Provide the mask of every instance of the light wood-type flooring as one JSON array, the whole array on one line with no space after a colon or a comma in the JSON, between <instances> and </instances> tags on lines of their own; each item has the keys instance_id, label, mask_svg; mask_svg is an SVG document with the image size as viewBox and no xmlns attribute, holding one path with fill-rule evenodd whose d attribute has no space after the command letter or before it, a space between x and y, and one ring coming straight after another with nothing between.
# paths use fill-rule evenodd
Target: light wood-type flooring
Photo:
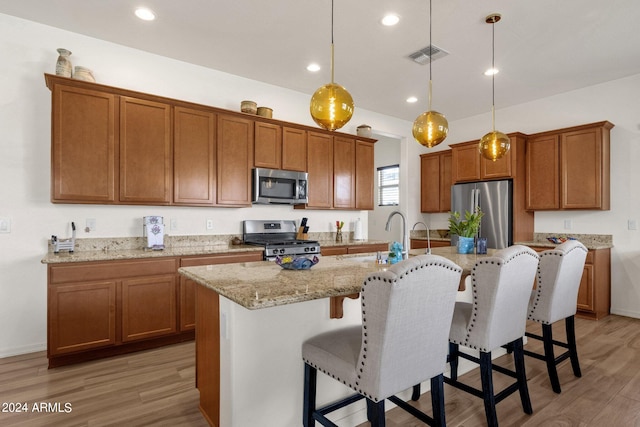
<instances>
[{"instance_id":1,"label":"light wood-type flooring","mask_svg":"<svg viewBox=\"0 0 640 427\"><path fill-rule=\"evenodd\" d=\"M194 386L194 343L190 342L118 357L48 370L45 352L0 359L0 426L127 426L207 426L198 409L198 393ZM567 360L558 367L563 392L559 396L551 391L544 362L526 357L528 382L534 413L530 415L523 414L517 392L497 405L498 418L501 426L640 427L640 320L611 315L599 321L576 319L579 355L583 376L575 379ZM482 400L445 385L447 425L469 427L486 425ZM387 427L411 427L424 425L396 407L387 412ZM476 369L460 378L474 385L479 385L479 375ZM430 395L426 392L416 404L430 414ZM16 412L9 403L27 403L27 412ZM500 374L493 374L497 391L507 380ZM554 325L554 333L559 337L564 336L563 325ZM525 348L536 349L542 345L531 339ZM499 358L496 362L510 366L509 355ZM246 427L289 427L273 426L266 419L263 425ZM528 330L537 331L536 325L530 324Z\"/></svg>"}]
</instances>

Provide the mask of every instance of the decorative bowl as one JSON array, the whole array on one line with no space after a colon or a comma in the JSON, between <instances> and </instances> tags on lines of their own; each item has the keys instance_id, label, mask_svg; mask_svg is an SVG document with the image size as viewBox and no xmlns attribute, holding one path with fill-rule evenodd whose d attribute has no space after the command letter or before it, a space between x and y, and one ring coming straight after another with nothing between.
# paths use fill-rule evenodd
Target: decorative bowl
<instances>
[{"instance_id":1,"label":"decorative bowl","mask_svg":"<svg viewBox=\"0 0 640 427\"><path fill-rule=\"evenodd\" d=\"M547 237L547 240L552 243L556 244L560 244L565 242L568 240L577 240L573 237L561 236L550 236L552 237Z\"/></svg>"},{"instance_id":2,"label":"decorative bowl","mask_svg":"<svg viewBox=\"0 0 640 427\"><path fill-rule=\"evenodd\" d=\"M253 101L247 100L245 100L241 102L241 112L247 113L250 114L256 114L257 112L257 103Z\"/></svg>"},{"instance_id":3,"label":"decorative bowl","mask_svg":"<svg viewBox=\"0 0 640 427\"><path fill-rule=\"evenodd\" d=\"M277 264L284 269L293 270L307 270L319 262L319 258L315 255L312 259L304 256L285 256L283 257L277 256L275 260L276 264Z\"/></svg>"},{"instance_id":4,"label":"decorative bowl","mask_svg":"<svg viewBox=\"0 0 640 427\"><path fill-rule=\"evenodd\" d=\"M437 231L438 235L442 238L445 238L449 236L449 230L447 229L438 229Z\"/></svg>"}]
</instances>

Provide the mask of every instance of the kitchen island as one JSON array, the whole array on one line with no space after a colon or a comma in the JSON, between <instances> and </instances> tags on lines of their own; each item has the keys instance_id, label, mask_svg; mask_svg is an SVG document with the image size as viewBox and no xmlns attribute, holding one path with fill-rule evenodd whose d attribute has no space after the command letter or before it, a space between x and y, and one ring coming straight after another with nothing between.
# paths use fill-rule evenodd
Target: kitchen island
<instances>
[{"instance_id":1,"label":"kitchen island","mask_svg":"<svg viewBox=\"0 0 640 427\"><path fill-rule=\"evenodd\" d=\"M284 270L274 263L265 261L215 266L182 267L177 272L201 285L196 288L196 370L201 412L212 426L238 427L251 425L278 426L300 426L302 417L303 363L301 357L301 344L307 338L325 331L361 323L360 300L344 300L344 316L340 319L330 319L329 314L329 298L357 293L368 274L387 268L374 262L375 256L346 256L322 256L320 262L308 271ZM353 393L345 386L320 376L318 380L318 403L322 405ZM468 274L480 255L458 255L454 247L433 248L433 253L447 257L463 268L463 274ZM336 419L344 419L347 424L353 425L366 421L366 413L363 405L355 413L347 414L344 410L336 413ZM410 251L410 255L424 254L424 249Z\"/></svg>"}]
</instances>

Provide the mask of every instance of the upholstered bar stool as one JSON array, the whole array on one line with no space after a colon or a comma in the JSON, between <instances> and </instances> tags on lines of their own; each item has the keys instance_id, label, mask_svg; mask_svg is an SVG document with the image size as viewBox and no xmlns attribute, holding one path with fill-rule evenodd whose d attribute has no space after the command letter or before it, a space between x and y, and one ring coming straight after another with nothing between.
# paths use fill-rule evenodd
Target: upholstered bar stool
<instances>
[{"instance_id":1,"label":"upholstered bar stool","mask_svg":"<svg viewBox=\"0 0 640 427\"><path fill-rule=\"evenodd\" d=\"M526 246L515 245L497 252L494 256L481 259L474 266L471 276L473 299L471 303L463 302L456 302L449 340L450 344L450 378L445 378L446 383L483 399L488 426L497 426L498 422L495 405L514 392L519 391L524 413L532 414L532 409L528 391L523 352L523 338L525 332L528 304L538 265L538 254ZM470 360L480 365L482 390L476 389L457 380L458 358ZM505 345L513 346L515 371L492 364L491 352ZM493 382L493 370L515 378L515 382L498 393L494 395ZM461 352L458 346L464 346L479 351L479 357Z\"/></svg>"},{"instance_id":2,"label":"upholstered bar stool","mask_svg":"<svg viewBox=\"0 0 640 427\"><path fill-rule=\"evenodd\" d=\"M561 244L554 249L541 252L536 287L533 291L530 299L528 319L540 323L542 328L542 336L527 332L525 336L543 341L544 349L544 354L524 350L525 355L545 361L553 391L557 393L561 391L556 365L569 357L575 377L581 377L575 337L574 317L577 310L577 297L588 249L583 244L575 240L570 240ZM552 323L565 319L566 342L554 340L552 332ZM554 345L568 350L556 357L554 353Z\"/></svg>"},{"instance_id":3,"label":"upholstered bar stool","mask_svg":"<svg viewBox=\"0 0 640 427\"><path fill-rule=\"evenodd\" d=\"M336 426L326 417L328 413L361 399L366 398L368 419L373 427L385 425L384 400L388 399L429 425L444 426L443 372L446 365L448 338L456 296L462 271L460 267L445 258L432 255L420 255L391 266L386 270L369 275L361 287L362 325L331 331L311 338L303 343L302 354L305 365L303 426L310 427L318 421L325 426ZM356 394L321 408L316 408L316 383L318 370L356 391ZM433 418L394 396L398 393L430 378L433 409Z\"/></svg>"}]
</instances>

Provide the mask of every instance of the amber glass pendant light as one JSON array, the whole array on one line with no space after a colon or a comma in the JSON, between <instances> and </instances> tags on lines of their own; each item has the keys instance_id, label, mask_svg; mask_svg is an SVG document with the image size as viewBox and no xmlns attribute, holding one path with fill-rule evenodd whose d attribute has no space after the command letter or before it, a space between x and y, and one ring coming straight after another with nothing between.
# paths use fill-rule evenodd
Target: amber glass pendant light
<instances>
[{"instance_id":1,"label":"amber glass pendant light","mask_svg":"<svg viewBox=\"0 0 640 427\"><path fill-rule=\"evenodd\" d=\"M323 128L332 131L341 128L351 119L354 109L354 103L352 98L348 91L342 86L334 82L334 38L333 34L334 8L334 1L332 0L331 5L331 83L325 85L316 90L311 99L310 106L310 113L314 121Z\"/></svg>"},{"instance_id":2,"label":"amber glass pendant light","mask_svg":"<svg viewBox=\"0 0 640 427\"><path fill-rule=\"evenodd\" d=\"M510 148L510 138L505 134L495 130L495 25L501 18L501 14L494 14L487 16L485 22L492 25L492 68L494 71L492 74L492 131L484 135L481 139L479 145L480 154L485 158L494 161L504 156Z\"/></svg>"},{"instance_id":3,"label":"amber glass pendant light","mask_svg":"<svg viewBox=\"0 0 640 427\"><path fill-rule=\"evenodd\" d=\"M429 77L428 100L428 110L417 117L413 124L412 133L417 142L429 148L436 146L446 139L448 132L448 121L444 115L431 109L432 101L432 71L431 66L432 60L431 23L432 9L431 0L429 2L429 46L430 50L429 55Z\"/></svg>"}]
</instances>

